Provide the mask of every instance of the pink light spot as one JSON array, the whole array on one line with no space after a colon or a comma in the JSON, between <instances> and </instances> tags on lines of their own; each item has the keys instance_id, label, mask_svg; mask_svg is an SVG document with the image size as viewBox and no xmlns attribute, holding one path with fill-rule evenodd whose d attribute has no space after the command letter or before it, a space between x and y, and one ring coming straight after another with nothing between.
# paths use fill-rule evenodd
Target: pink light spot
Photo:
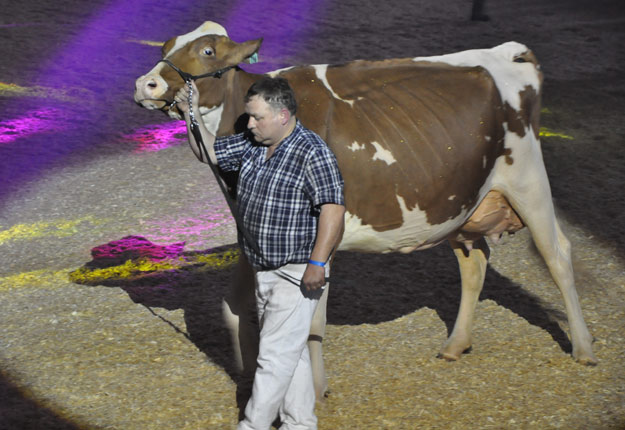
<instances>
[{"instance_id":1,"label":"pink light spot","mask_svg":"<svg viewBox=\"0 0 625 430\"><path fill-rule=\"evenodd\" d=\"M142 221L144 227L139 233L155 241L163 243L171 243L179 241L185 241L188 249L202 249L234 243L236 239L236 227L228 207L223 199L206 204L199 202L180 209L180 213L162 218Z\"/></svg>"},{"instance_id":2,"label":"pink light spot","mask_svg":"<svg viewBox=\"0 0 625 430\"><path fill-rule=\"evenodd\" d=\"M113 262L120 264L127 260L145 259L146 258L154 261L158 261L166 259L174 259L182 255L184 248L185 242L179 242L168 245L158 245L141 236L127 236L119 240L113 241L93 248L91 252L93 259L101 264L105 263L109 265Z\"/></svg>"},{"instance_id":3,"label":"pink light spot","mask_svg":"<svg viewBox=\"0 0 625 430\"><path fill-rule=\"evenodd\" d=\"M137 144L134 153L155 152L186 142L187 129L184 121L176 121L171 123L149 125L145 127L141 128L130 134L122 135L123 140Z\"/></svg>"},{"instance_id":4,"label":"pink light spot","mask_svg":"<svg viewBox=\"0 0 625 430\"><path fill-rule=\"evenodd\" d=\"M0 122L0 144L5 144L13 142L18 139L24 138L34 134L50 132L57 132L65 130L69 128L69 118L64 118L65 115L61 110L52 108L29 111L23 117Z\"/></svg>"}]
</instances>

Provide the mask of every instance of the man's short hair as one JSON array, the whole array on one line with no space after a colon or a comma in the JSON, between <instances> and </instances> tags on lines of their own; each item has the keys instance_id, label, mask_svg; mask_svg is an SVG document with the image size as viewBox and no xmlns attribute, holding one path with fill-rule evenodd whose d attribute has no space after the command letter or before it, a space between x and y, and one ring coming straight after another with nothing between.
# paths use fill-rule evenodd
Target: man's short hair
<instances>
[{"instance_id":1,"label":"man's short hair","mask_svg":"<svg viewBox=\"0 0 625 430\"><path fill-rule=\"evenodd\" d=\"M291 115L295 115L297 110L297 105L294 92L286 79L279 77L272 78L270 77L263 77L249 88L244 100L246 104L251 98L257 95L263 98L273 109L278 110L285 108L289 111Z\"/></svg>"}]
</instances>

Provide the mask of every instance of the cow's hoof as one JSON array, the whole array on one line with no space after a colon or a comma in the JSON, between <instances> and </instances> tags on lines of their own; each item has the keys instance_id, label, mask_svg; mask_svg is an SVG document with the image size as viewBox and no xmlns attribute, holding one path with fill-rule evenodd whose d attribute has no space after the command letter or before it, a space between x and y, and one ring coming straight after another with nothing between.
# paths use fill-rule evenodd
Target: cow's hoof
<instances>
[{"instance_id":1,"label":"cow's hoof","mask_svg":"<svg viewBox=\"0 0 625 430\"><path fill-rule=\"evenodd\" d=\"M450 361L456 361L460 360L460 356L463 354L467 354L470 353L473 348L473 347L469 346L469 347L462 349L458 350L458 352L454 351L451 351L449 348L447 351L443 351L439 352L436 358L439 358L443 360Z\"/></svg>"},{"instance_id":2,"label":"cow's hoof","mask_svg":"<svg viewBox=\"0 0 625 430\"><path fill-rule=\"evenodd\" d=\"M324 404L327 400L329 397L331 393L329 390L325 390L322 396L316 396L316 402L320 404Z\"/></svg>"},{"instance_id":3,"label":"cow's hoof","mask_svg":"<svg viewBox=\"0 0 625 430\"><path fill-rule=\"evenodd\" d=\"M449 351L442 351L438 353L437 358L446 360L447 361L455 361L459 360L462 354L467 354L471 352L472 348L470 345L469 347L463 350L462 350L460 354L453 353Z\"/></svg>"},{"instance_id":4,"label":"cow's hoof","mask_svg":"<svg viewBox=\"0 0 625 430\"><path fill-rule=\"evenodd\" d=\"M456 361L460 358L457 356L445 353L438 353L437 356L437 358L446 360L447 361Z\"/></svg>"},{"instance_id":5,"label":"cow's hoof","mask_svg":"<svg viewBox=\"0 0 625 430\"><path fill-rule=\"evenodd\" d=\"M598 359L592 354L582 354L574 359L581 364L587 366L596 366L598 363Z\"/></svg>"}]
</instances>

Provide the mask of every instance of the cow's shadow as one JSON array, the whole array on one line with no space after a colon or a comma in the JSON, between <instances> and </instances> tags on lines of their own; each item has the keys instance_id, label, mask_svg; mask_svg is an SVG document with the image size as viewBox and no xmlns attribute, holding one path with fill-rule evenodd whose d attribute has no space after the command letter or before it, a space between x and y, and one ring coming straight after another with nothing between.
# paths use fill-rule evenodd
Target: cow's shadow
<instances>
[{"instance_id":1,"label":"cow's shadow","mask_svg":"<svg viewBox=\"0 0 625 430\"><path fill-rule=\"evenodd\" d=\"M450 332L455 321L460 299L460 280L456 258L448 245L443 245L429 250L410 254L365 254L349 252L337 253L332 275L333 281L328 304L328 323L339 325L375 324L392 320L424 307L435 310ZM99 285L122 288L134 302L147 307L159 318L193 342L210 360L223 368L235 382L239 383L230 337L222 317L222 301L229 291L238 265L206 263L207 259L217 261L224 252L236 252L236 245L230 245L200 252L182 252L182 256L196 262L175 269L157 270L140 276L91 279L87 281L74 277L74 282L90 285ZM565 352L571 352L570 341L557 322L566 317L517 284L489 268L480 300L491 299L535 325L545 329ZM183 309L186 327L179 327L153 308L172 310ZM103 262L95 259L82 267L89 270L120 262L114 261Z\"/></svg>"},{"instance_id":2,"label":"cow's shadow","mask_svg":"<svg viewBox=\"0 0 625 430\"><path fill-rule=\"evenodd\" d=\"M365 254L349 252L338 252L332 274L336 280L330 291L328 310L328 323L340 325L373 324L393 320L423 307L433 309L445 324L449 335L453 329L460 302L460 275L456 258L449 245L442 245L435 248L409 254ZM571 353L572 346L567 335L560 326L559 321L566 321L566 315L496 271L488 266L484 286L479 301L490 299L536 326L546 330L565 352ZM446 340L441 338L441 345Z\"/></svg>"}]
</instances>

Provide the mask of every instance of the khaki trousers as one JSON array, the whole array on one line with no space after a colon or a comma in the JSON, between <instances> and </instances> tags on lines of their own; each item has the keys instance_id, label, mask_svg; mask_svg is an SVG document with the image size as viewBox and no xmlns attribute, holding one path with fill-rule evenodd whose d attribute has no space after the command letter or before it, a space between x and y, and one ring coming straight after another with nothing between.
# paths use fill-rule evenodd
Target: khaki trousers
<instances>
[{"instance_id":1,"label":"khaki trousers","mask_svg":"<svg viewBox=\"0 0 625 430\"><path fill-rule=\"evenodd\" d=\"M282 423L281 430L317 430L317 419L314 413L315 396L310 359L307 343L312 319L321 291L313 297L298 285L294 285L293 277L299 285L307 264L289 264L276 270L255 272L257 308L260 328L259 352L251 397L245 409L245 417L238 425L237 430L268 430L279 414ZM330 268L326 267L326 277ZM284 279L286 275L291 281Z\"/></svg>"}]
</instances>

